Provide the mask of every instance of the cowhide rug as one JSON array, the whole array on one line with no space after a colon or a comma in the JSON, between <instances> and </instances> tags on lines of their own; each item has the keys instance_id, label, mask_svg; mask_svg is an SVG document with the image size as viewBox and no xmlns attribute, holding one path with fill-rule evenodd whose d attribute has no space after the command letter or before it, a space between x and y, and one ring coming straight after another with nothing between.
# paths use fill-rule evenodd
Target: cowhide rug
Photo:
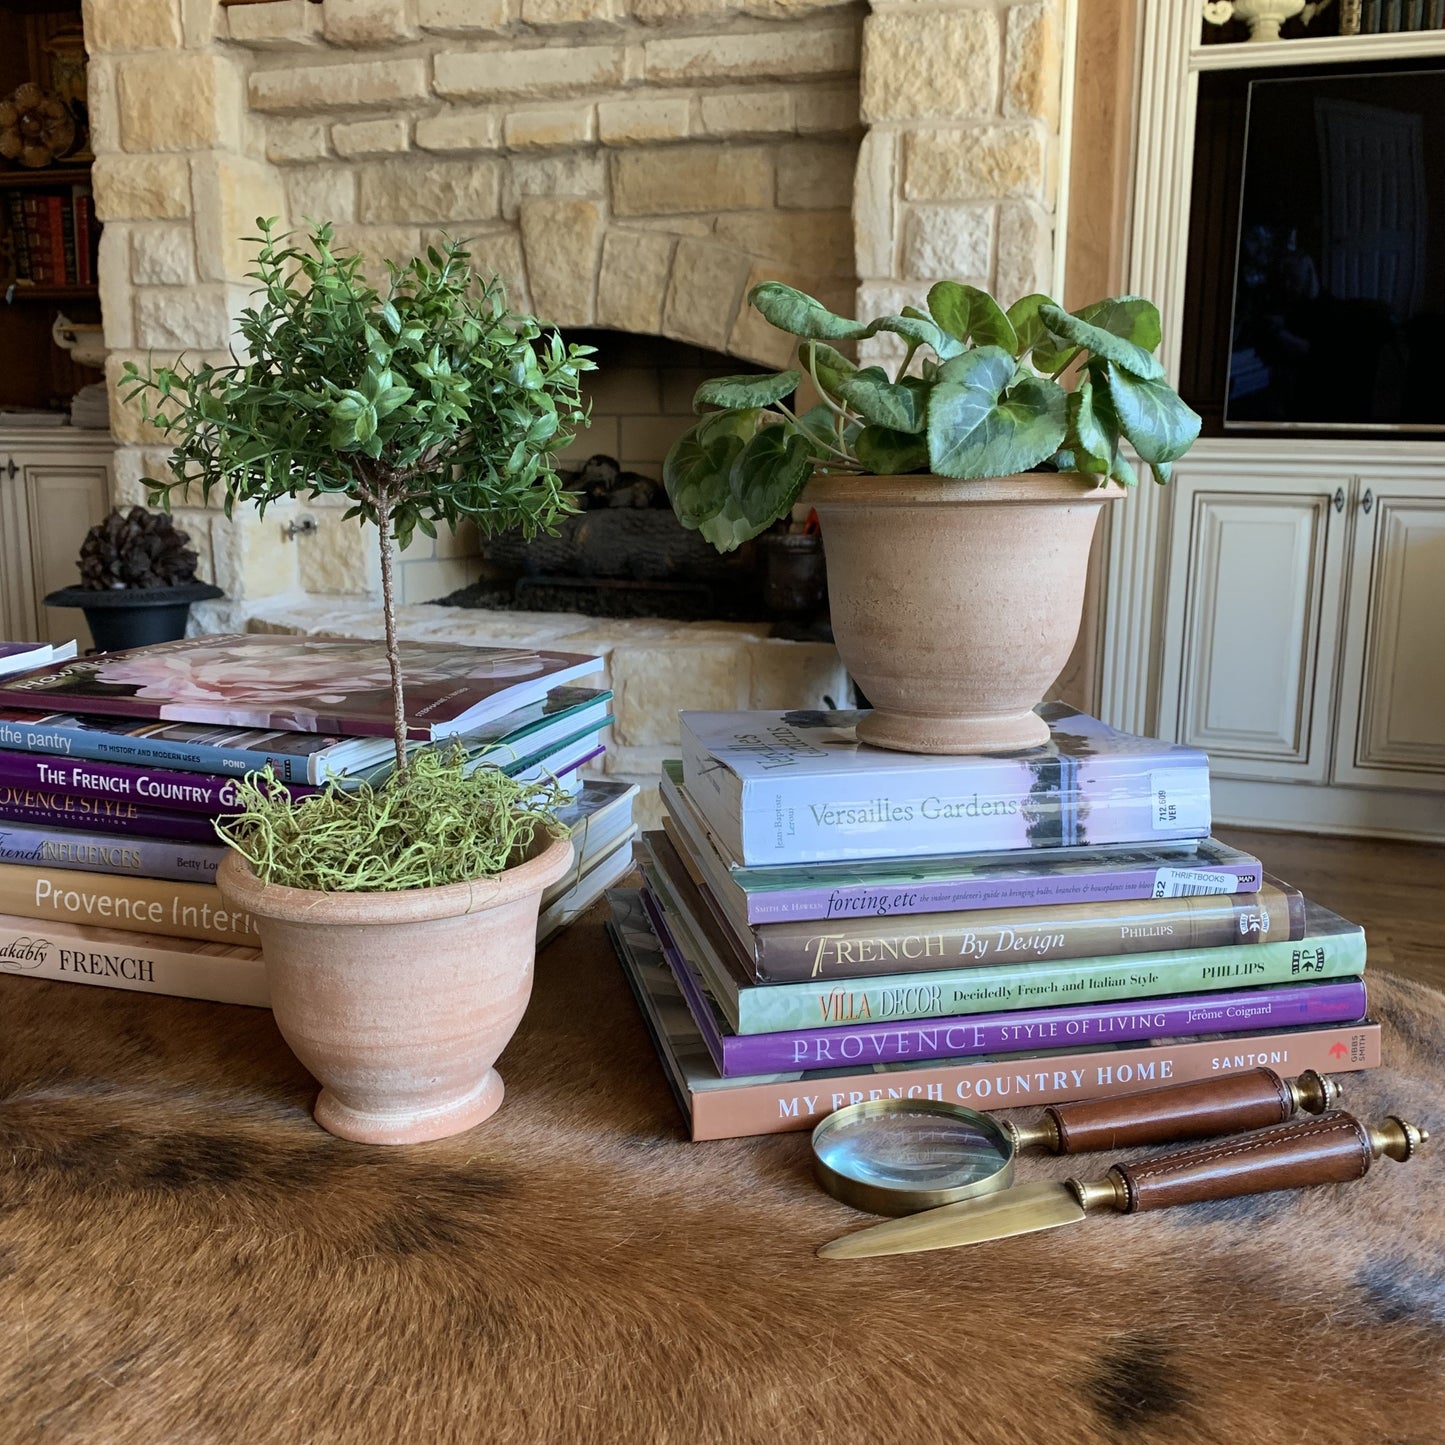
<instances>
[{"instance_id":1,"label":"cowhide rug","mask_svg":"<svg viewBox=\"0 0 1445 1445\"><path fill-rule=\"evenodd\" d=\"M309 1120L312 1086L262 1012L0 976L0 1440L6 1445L268 1445L274 1442L446 1445L450 1442L911 1442L1439 1445L1445 1428L1445 997L1379 975L1373 997L1389 1027L1384 1070L1346 1079L1348 1104L1366 1117L1397 1111L1436 1129L1439 1146L1408 1166L1382 1161L1360 1183L1121 1219L968 1250L837 1265L814 1258L816 1244L866 1221L813 1187L804 1134L710 1144L688 1144L647 1037L594 914L543 954L531 1013L502 1062L509 1098L494 1122L452 1141L391 1151L336 1142ZM1072 1165L1028 1160L1022 1175L1066 1174Z\"/></svg>"}]
</instances>

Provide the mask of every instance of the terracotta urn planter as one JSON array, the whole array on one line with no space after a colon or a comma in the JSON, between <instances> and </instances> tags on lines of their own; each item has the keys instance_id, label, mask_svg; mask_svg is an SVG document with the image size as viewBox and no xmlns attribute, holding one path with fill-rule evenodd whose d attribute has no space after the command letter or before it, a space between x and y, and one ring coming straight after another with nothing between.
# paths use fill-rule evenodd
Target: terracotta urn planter
<instances>
[{"instance_id":1,"label":"terracotta urn planter","mask_svg":"<svg viewBox=\"0 0 1445 1445\"><path fill-rule=\"evenodd\" d=\"M502 1102L503 1084L494 1064L522 1019L532 987L537 919L542 891L565 874L573 861L572 844L564 839L548 841L532 858L494 877L435 888L386 893L326 893L262 883L239 854L224 859L216 878L225 898L257 919L275 1020L292 1051L323 1085L313 1112L318 1123L337 1136L364 1143L403 1144L450 1136L486 1120Z\"/></svg>"},{"instance_id":2,"label":"terracotta urn planter","mask_svg":"<svg viewBox=\"0 0 1445 1445\"><path fill-rule=\"evenodd\" d=\"M1079 630L1091 540L1104 503L1124 494L1121 487L1078 474L1031 473L995 479L957 480L925 475L870 477L819 473L802 498L818 512L826 550L832 625L841 658L874 709L857 730L861 741L901 751L946 754L1010 751L1037 746L1048 737L1045 723L1032 711L1066 664Z\"/></svg>"}]
</instances>

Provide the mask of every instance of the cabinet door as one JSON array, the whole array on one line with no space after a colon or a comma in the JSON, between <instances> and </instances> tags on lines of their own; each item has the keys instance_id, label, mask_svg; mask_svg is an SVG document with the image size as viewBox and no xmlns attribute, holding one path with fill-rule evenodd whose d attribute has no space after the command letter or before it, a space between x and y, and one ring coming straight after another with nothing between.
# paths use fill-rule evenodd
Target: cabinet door
<instances>
[{"instance_id":1,"label":"cabinet door","mask_svg":"<svg viewBox=\"0 0 1445 1445\"><path fill-rule=\"evenodd\" d=\"M75 637L83 653L93 643L80 610L47 608L42 602L46 593L78 582L77 557L88 528L104 519L109 509L110 478L108 466L91 456L71 460L61 457L38 459L15 458L22 468L17 480L24 495L29 528L29 565L36 634L41 641L63 642Z\"/></svg>"},{"instance_id":2,"label":"cabinet door","mask_svg":"<svg viewBox=\"0 0 1445 1445\"><path fill-rule=\"evenodd\" d=\"M1161 699L1161 732L1209 752L1213 772L1224 777L1324 782L1329 774L1331 732L1330 702L1342 585L1344 515L1350 484L1349 477L1304 480L1231 471L1211 476L1202 468L1181 479L1174 503Z\"/></svg>"},{"instance_id":3,"label":"cabinet door","mask_svg":"<svg viewBox=\"0 0 1445 1445\"><path fill-rule=\"evenodd\" d=\"M1380 788L1423 789L1445 794L1445 518L1445 483L1373 479L1362 475L1356 496L1340 693L1340 726L1333 773L1335 782Z\"/></svg>"}]
</instances>

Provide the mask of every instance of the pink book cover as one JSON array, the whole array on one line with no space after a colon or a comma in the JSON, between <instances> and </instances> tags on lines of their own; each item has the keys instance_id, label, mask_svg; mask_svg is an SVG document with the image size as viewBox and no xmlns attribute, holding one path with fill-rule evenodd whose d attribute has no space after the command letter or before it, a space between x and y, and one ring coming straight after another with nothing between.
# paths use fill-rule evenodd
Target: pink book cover
<instances>
[{"instance_id":1,"label":"pink book cover","mask_svg":"<svg viewBox=\"0 0 1445 1445\"><path fill-rule=\"evenodd\" d=\"M389 736L393 727L388 661L382 641L243 634L199 637L61 663L0 683L0 706L157 720L357 736ZM407 737L422 742L459 734L543 697L549 690L601 669L602 659L578 654L420 642L401 642Z\"/></svg>"}]
</instances>

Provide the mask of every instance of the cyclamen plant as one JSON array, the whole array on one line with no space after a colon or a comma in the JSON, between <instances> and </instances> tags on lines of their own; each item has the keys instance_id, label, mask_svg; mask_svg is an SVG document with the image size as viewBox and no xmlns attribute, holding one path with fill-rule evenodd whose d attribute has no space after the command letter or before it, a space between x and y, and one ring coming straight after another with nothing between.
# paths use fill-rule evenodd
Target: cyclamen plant
<instances>
[{"instance_id":1,"label":"cyclamen plant","mask_svg":"<svg viewBox=\"0 0 1445 1445\"><path fill-rule=\"evenodd\" d=\"M727 552L786 516L814 471L892 474L927 472L950 478L979 479L1035 471L1073 471L1133 486L1138 478L1121 444L1126 440L1161 484L1198 435L1201 419L1171 389L1155 351L1162 337L1158 310L1145 298L1122 295L1067 312L1044 294L1031 294L1004 309L982 289L947 280L929 290L927 312L906 306L901 314L863 322L840 317L806 294L775 281L755 285L748 300L773 326L800 338L798 368L772 374L729 376L703 383L693 402L702 419L672 446L663 479L679 520ZM859 367L832 344L862 341L881 332L901 337L906 351L891 375L881 365ZM822 401L801 415L785 404L807 373Z\"/></svg>"},{"instance_id":2,"label":"cyclamen plant","mask_svg":"<svg viewBox=\"0 0 1445 1445\"><path fill-rule=\"evenodd\" d=\"M530 316L509 311L500 281L477 273L463 244L450 241L405 264L387 263L387 283L380 291L366 279L362 256L335 252L331 225L315 225L303 246L275 233L275 220L258 219L257 302L238 318L243 353L222 366L125 368L126 399L139 401L144 418L175 442L168 480L147 479L153 500L169 509L172 497L196 486L205 501L219 490L227 517L237 502L254 503L260 513L280 499L339 495L352 502L344 517L369 520L378 527L387 652L393 698L397 778L407 775L403 686L397 643L393 570L393 545L469 518L487 535L518 528L529 537L575 508L557 475L554 459L587 416L580 395L580 375L594 368L590 347L569 345Z\"/></svg>"}]
</instances>

